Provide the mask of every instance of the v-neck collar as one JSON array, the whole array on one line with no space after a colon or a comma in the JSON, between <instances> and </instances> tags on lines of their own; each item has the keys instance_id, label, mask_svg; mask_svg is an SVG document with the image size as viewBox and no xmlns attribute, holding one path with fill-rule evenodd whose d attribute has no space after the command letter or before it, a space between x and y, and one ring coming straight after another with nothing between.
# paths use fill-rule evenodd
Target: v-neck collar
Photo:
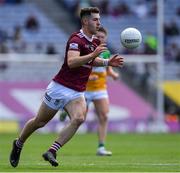
<instances>
[{"instance_id":1,"label":"v-neck collar","mask_svg":"<svg viewBox=\"0 0 180 173\"><path fill-rule=\"evenodd\" d=\"M80 29L81 34L89 41L92 42L94 38L94 36L93 34L91 38L90 38L85 34L84 33L82 29Z\"/></svg>"}]
</instances>

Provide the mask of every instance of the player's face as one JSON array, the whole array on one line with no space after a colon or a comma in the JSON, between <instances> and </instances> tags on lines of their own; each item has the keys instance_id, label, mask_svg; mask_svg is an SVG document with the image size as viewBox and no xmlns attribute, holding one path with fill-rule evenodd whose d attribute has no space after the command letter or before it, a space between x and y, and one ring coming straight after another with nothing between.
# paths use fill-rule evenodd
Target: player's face
<instances>
[{"instance_id":1,"label":"player's face","mask_svg":"<svg viewBox=\"0 0 180 173\"><path fill-rule=\"evenodd\" d=\"M100 26L100 17L99 13L92 13L90 18L89 16L88 25L88 29L90 33L94 35L95 34L96 34Z\"/></svg>"},{"instance_id":2,"label":"player's face","mask_svg":"<svg viewBox=\"0 0 180 173\"><path fill-rule=\"evenodd\" d=\"M100 41L102 43L106 43L107 39L107 35L103 32L98 31L96 35L96 36Z\"/></svg>"}]
</instances>

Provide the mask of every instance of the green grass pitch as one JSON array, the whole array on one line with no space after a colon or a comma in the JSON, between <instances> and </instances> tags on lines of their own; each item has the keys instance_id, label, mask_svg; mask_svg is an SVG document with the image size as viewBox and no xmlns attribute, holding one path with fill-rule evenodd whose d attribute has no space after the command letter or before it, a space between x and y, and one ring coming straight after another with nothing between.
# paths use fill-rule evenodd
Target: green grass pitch
<instances>
[{"instance_id":1,"label":"green grass pitch","mask_svg":"<svg viewBox=\"0 0 180 173\"><path fill-rule=\"evenodd\" d=\"M50 166L49 163L44 161L41 156L43 152L47 150L48 148L56 138L56 134L42 134L35 133L31 137L27 142L22 152L21 159L18 168L12 168L9 163L9 152L10 154L12 140L18 135L16 134L0 134L0 172L180 172L180 134L109 134L107 138L107 148L112 150L114 156L101 157L103 156L96 156L97 138L96 134L88 134L80 135L76 134L73 139L58 152L58 156L59 166L55 167Z\"/></svg>"}]
</instances>

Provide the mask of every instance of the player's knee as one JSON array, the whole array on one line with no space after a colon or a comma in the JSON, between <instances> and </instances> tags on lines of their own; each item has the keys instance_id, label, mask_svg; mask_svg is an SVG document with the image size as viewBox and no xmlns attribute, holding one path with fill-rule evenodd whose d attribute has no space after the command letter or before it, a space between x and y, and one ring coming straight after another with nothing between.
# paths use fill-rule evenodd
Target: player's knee
<instances>
[{"instance_id":1,"label":"player's knee","mask_svg":"<svg viewBox=\"0 0 180 173\"><path fill-rule=\"evenodd\" d=\"M84 123L85 119L84 117L79 117L75 118L76 123L79 125L83 123Z\"/></svg>"},{"instance_id":2,"label":"player's knee","mask_svg":"<svg viewBox=\"0 0 180 173\"><path fill-rule=\"evenodd\" d=\"M81 125L85 120L85 116L83 115L78 115L80 116L76 116L73 120L73 122L77 125Z\"/></svg>"},{"instance_id":3,"label":"player's knee","mask_svg":"<svg viewBox=\"0 0 180 173\"><path fill-rule=\"evenodd\" d=\"M107 122L108 120L108 118L107 113L103 112L102 112L99 117L100 122Z\"/></svg>"}]
</instances>

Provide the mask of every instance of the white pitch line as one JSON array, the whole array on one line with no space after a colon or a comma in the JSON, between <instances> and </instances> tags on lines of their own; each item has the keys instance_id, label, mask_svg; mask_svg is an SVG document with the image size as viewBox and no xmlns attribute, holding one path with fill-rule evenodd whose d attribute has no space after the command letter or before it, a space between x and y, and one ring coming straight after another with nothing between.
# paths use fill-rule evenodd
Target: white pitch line
<instances>
[{"instance_id":1,"label":"white pitch line","mask_svg":"<svg viewBox=\"0 0 180 173\"><path fill-rule=\"evenodd\" d=\"M119 165L124 166L180 166L180 163L108 163L108 165L115 166ZM85 164L87 163L81 164L84 166L93 166L98 165L100 164L90 163Z\"/></svg>"},{"instance_id":2,"label":"white pitch line","mask_svg":"<svg viewBox=\"0 0 180 173\"><path fill-rule=\"evenodd\" d=\"M124 166L180 166L180 163L108 163L108 165L113 166L119 166L117 165ZM21 163L20 166L30 166L28 165L37 166L35 165L40 166L47 166L51 164L47 163L41 163L33 164L25 163ZM101 163L77 163L78 164L72 164L74 165L90 166L94 166L101 165ZM73 165L69 163L60 163L59 166L60 166ZM0 164L0 166L7 166L7 164L3 163L5 164Z\"/></svg>"}]
</instances>

